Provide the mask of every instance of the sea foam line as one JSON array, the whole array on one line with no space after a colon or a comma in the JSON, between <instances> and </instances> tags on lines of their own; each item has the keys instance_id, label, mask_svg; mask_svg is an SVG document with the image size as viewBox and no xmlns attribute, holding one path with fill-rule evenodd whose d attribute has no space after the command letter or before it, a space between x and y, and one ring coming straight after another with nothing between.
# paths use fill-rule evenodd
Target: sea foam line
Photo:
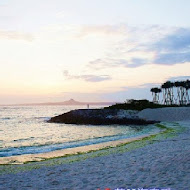
<instances>
[{"instance_id":1,"label":"sea foam line","mask_svg":"<svg viewBox=\"0 0 190 190\"><path fill-rule=\"evenodd\" d=\"M29 162L39 161L43 161L47 159L54 158L62 157L70 155L74 155L83 153L87 153L91 151L95 151L107 148L116 147L125 144L135 141L140 140L160 133L161 132L157 132L146 135L142 135L137 137L133 137L129 139L125 139L113 141L106 142L98 144L93 144L91 145L78 147L65 149L61 150L57 150L49 152L36 154L28 154L15 156L5 157L1 157L0 160L0 165L11 164L23 164Z\"/></svg>"}]
</instances>

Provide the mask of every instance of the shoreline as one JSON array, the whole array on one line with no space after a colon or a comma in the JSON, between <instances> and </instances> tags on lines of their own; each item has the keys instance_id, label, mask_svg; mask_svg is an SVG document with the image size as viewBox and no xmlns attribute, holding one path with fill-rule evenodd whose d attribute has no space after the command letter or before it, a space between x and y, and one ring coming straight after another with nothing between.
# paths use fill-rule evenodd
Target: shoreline
<instances>
[{"instance_id":1,"label":"shoreline","mask_svg":"<svg viewBox=\"0 0 190 190\"><path fill-rule=\"evenodd\" d=\"M125 139L117 140L106 142L95 144L85 146L70 148L65 149L61 150L57 150L49 152L34 154L28 154L20 155L5 157L0 157L0 166L3 165L16 165L23 164L31 162L37 162L44 161L50 159L54 159L62 157L71 156L79 154L83 154L88 153L93 151L97 151L101 150L115 147L124 145L125 144L140 140L142 140L145 138L153 136L159 134L168 129L160 129L160 131L158 132L152 132L149 134L142 135Z\"/></svg>"},{"instance_id":2,"label":"shoreline","mask_svg":"<svg viewBox=\"0 0 190 190\"><path fill-rule=\"evenodd\" d=\"M6 157L0 157L0 165L12 164L22 164L30 162L34 162L43 161L50 159L69 156L81 154L84 154L92 151L96 151L107 148L121 146L119 145L125 144L139 140L141 140L144 138L157 134L162 133L162 131L151 134L145 134L135 137L133 137L125 139L106 142L94 144L78 147L64 149L60 150L56 150L49 152L33 154L28 154L18 155ZM167 122L172 120L174 122L178 120L182 120L180 121L187 120L190 116L190 108L159 108L155 109L146 109L139 112L123 111L116 112L117 116L122 118L123 117L129 117L135 118L137 114L140 118L141 118L149 120L158 119L162 122ZM155 126L161 126L161 124L155 124Z\"/></svg>"},{"instance_id":3,"label":"shoreline","mask_svg":"<svg viewBox=\"0 0 190 190\"><path fill-rule=\"evenodd\" d=\"M0 179L2 188L7 189L91 189L103 189L108 188L112 189L121 188L147 188L153 187L157 188L161 187L166 189L170 188L172 190L184 190L188 189L190 185L189 176L190 169L189 167L190 141L189 137L190 133L190 121L180 121L182 122L164 123L167 129L156 135L152 135L152 137L145 137L144 139L131 142L114 148L110 148L98 151L90 152L90 153L52 159L42 162L33 162L21 165L1 165ZM161 128L165 129L165 126L160 126Z\"/></svg>"}]
</instances>

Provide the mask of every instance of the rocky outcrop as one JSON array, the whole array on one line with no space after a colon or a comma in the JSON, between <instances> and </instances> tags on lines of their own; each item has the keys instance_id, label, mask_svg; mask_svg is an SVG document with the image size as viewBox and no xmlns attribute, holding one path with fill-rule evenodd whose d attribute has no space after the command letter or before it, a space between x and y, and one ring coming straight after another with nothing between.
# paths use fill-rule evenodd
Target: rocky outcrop
<instances>
[{"instance_id":1,"label":"rocky outcrop","mask_svg":"<svg viewBox=\"0 0 190 190\"><path fill-rule=\"evenodd\" d=\"M115 124L124 125L128 124L141 125L152 124L157 122L155 121L147 121L138 117L137 115L138 111L127 110L107 109L77 109L79 110L74 110L63 114L58 116L53 117L48 121L51 122L59 123L72 124L83 124L88 125L86 124L97 125L106 125Z\"/></svg>"}]
</instances>

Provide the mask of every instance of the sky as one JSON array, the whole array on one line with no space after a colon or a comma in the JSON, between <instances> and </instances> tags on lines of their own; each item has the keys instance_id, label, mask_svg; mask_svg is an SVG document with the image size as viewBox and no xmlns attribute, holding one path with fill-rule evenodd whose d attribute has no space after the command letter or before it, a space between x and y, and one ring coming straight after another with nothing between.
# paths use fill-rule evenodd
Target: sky
<instances>
[{"instance_id":1,"label":"sky","mask_svg":"<svg viewBox=\"0 0 190 190\"><path fill-rule=\"evenodd\" d=\"M190 5L190 0L160 0L156 1L150 0L0 0L0 104L28 103L41 102L53 102L64 101L72 98L79 101L113 101L122 102L128 99L151 99L150 87L160 87L160 84L168 80L181 80L190 78L190 13L189 9Z\"/></svg>"}]
</instances>

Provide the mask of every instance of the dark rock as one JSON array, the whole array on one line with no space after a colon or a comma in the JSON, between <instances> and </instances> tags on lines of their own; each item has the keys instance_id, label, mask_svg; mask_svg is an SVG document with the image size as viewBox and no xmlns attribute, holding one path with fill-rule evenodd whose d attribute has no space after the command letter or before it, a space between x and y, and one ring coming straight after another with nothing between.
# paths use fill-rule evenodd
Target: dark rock
<instances>
[{"instance_id":1,"label":"dark rock","mask_svg":"<svg viewBox=\"0 0 190 190\"><path fill-rule=\"evenodd\" d=\"M63 114L58 116L52 117L48 122L58 123L73 124L80 124L89 125L87 124L94 125L108 125L115 124L124 125L128 124L141 125L151 124L158 123L157 121L149 121L142 119L138 118L124 117L118 117L118 111L120 110L114 109L77 109L79 110L74 110Z\"/></svg>"}]
</instances>

